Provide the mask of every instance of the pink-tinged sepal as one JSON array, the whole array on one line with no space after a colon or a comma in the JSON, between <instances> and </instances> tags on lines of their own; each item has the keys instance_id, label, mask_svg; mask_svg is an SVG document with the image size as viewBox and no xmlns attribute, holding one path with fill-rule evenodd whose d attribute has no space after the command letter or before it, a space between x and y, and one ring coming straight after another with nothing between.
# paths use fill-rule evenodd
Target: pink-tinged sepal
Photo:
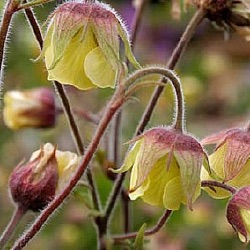
<instances>
[{"instance_id":1,"label":"pink-tinged sepal","mask_svg":"<svg viewBox=\"0 0 250 250\"><path fill-rule=\"evenodd\" d=\"M226 214L228 222L231 224L234 229L238 234L240 239L241 240L247 243L249 242L250 232L250 186L241 189L237 191L229 202L227 208L227 212Z\"/></svg>"}]
</instances>

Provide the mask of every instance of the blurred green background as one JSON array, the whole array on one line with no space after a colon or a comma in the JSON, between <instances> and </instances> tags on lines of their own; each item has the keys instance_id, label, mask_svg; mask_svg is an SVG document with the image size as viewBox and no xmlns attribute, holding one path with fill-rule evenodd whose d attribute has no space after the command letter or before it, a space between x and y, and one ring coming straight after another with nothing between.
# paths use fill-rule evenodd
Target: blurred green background
<instances>
[{"instance_id":1,"label":"blurred green background","mask_svg":"<svg viewBox=\"0 0 250 250\"><path fill-rule=\"evenodd\" d=\"M236 34L232 34L230 40L224 41L223 32L216 30L206 19L197 31L185 54L176 70L182 81L186 103L186 113L187 131L200 138L217 131L235 126L243 126L248 122L250 111L250 46L243 38ZM195 204L193 213L184 208L173 214L169 222L160 233L147 239L146 249L166 250L188 249L192 250L209 249L246 249L225 219L225 213L226 201L214 201L204 193ZM42 130L27 129L19 131L10 131L0 120L0 227L2 231L12 215L14 208L8 193L8 177L15 166L24 159L29 159L31 153L39 148L42 143L49 142L58 144L58 149L76 151L65 119L62 114L57 120L57 124L54 129ZM86 190L78 189L56 213L42 231L26 248L30 250L55 249L96 249L95 242L96 238L94 228L88 215L89 211L81 201L86 199ZM175 20L171 17L169 1L149 1L144 12L134 51L137 58L142 65L151 64L166 64L178 40L194 11L191 7L187 13L183 13L181 20ZM47 75L42 61L33 61L39 54L38 46L26 21L23 13L18 13L14 19L9 36L6 52L4 84L4 91L16 89L27 89L42 86L53 87L46 79ZM132 137L137 124L153 90L150 86L137 92L136 99L124 106L122 133L122 142L126 142ZM112 94L112 90L94 90L81 92L71 87L66 87L73 107L97 113L104 107ZM149 206L139 200L131 204L131 211L132 231L138 230L143 223L147 223L148 227L152 227L164 210L155 207ZM169 125L172 121L174 104L172 91L168 85L159 101L156 109L148 127L165 124ZM108 1L118 12L124 20L130 31L134 12L131 1ZM112 183L106 178L98 165L93 161L95 177L97 181L103 203L107 199ZM82 137L87 145L91 139L95 126L80 117L76 117ZM45 22L47 17L58 3L53 2L34 9L41 25ZM117 206L110 232L122 233L121 207ZM19 226L15 236L19 235L34 218L35 214L29 213ZM126 153L127 145L121 147L122 154ZM0 1L0 8L3 12L3 1Z\"/></svg>"}]
</instances>

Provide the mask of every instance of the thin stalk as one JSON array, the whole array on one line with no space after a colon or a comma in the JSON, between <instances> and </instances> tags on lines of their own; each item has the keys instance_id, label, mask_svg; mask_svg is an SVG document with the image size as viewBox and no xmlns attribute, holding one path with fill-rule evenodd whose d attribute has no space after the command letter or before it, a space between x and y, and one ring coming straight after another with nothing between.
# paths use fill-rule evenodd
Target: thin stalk
<instances>
[{"instance_id":1,"label":"thin stalk","mask_svg":"<svg viewBox=\"0 0 250 250\"><path fill-rule=\"evenodd\" d=\"M175 129L180 130L178 131L183 132L184 128L184 101L180 82L176 75L170 70L160 67L149 67L136 71L136 73L127 78L125 83L124 84L125 87L132 87L133 88L137 81L139 81L142 77L147 76L151 74L159 74L164 76L164 77L169 79L176 93L176 104L177 102L176 111L176 116L174 124ZM107 224L111 215L117 199L117 197L121 191L122 183L125 177L125 173L121 173L118 177L113 188L111 193L110 198L107 203L105 211L104 222Z\"/></svg>"},{"instance_id":2,"label":"thin stalk","mask_svg":"<svg viewBox=\"0 0 250 250\"><path fill-rule=\"evenodd\" d=\"M116 116L114 122L113 139L114 137L113 148L113 159L115 167L120 165L120 153L119 155L120 149L120 141L121 129L122 113L122 109ZM141 23L142 14L147 2L146 0L140 0L136 5L135 13L132 24L131 41L132 47L133 45L132 50L133 50L138 32L139 27ZM127 199L122 198L124 215L124 226L125 232L128 232L130 223L129 220L129 200ZM129 63L127 59L127 64Z\"/></svg>"},{"instance_id":3,"label":"thin stalk","mask_svg":"<svg viewBox=\"0 0 250 250\"><path fill-rule=\"evenodd\" d=\"M26 246L29 241L39 232L41 228L52 214L63 202L68 196L86 171L88 165L94 154L105 131L112 118L117 111L122 105L124 101L123 97L124 93L124 89L118 88L110 102L103 116L90 144L89 145L74 175L70 181L60 194L44 209L31 226L19 240L17 241L13 247L13 250L17 250L21 249Z\"/></svg>"},{"instance_id":4,"label":"thin stalk","mask_svg":"<svg viewBox=\"0 0 250 250\"><path fill-rule=\"evenodd\" d=\"M122 189L121 195L122 205L124 213L124 233L128 233L130 229L130 209L129 204L130 200L128 196L127 192L126 192L123 190Z\"/></svg>"},{"instance_id":5,"label":"thin stalk","mask_svg":"<svg viewBox=\"0 0 250 250\"><path fill-rule=\"evenodd\" d=\"M205 14L204 10L200 8L196 12L186 28L179 41L173 52L171 57L167 65L168 69L174 69L185 51L187 45L190 41L197 27L203 19L204 18ZM136 135L137 135L141 134L144 130L150 119L154 109L161 94L164 88L163 86L157 86L154 91L142 117L136 131ZM161 81L163 83L167 83L166 79L163 77Z\"/></svg>"},{"instance_id":6,"label":"thin stalk","mask_svg":"<svg viewBox=\"0 0 250 250\"><path fill-rule=\"evenodd\" d=\"M4 249L4 247L8 241L10 239L16 228L21 219L27 211L27 209L24 209L19 206L18 206L14 212L12 217L10 221L5 230L1 236L0 241L0 249Z\"/></svg>"},{"instance_id":7,"label":"thin stalk","mask_svg":"<svg viewBox=\"0 0 250 250\"><path fill-rule=\"evenodd\" d=\"M159 74L164 76L164 78L170 80L173 87L175 91L176 97L176 115L173 127L181 132L183 132L185 127L184 122L185 122L184 117L184 99L180 82L177 76L170 70L162 67L152 66L153 67L148 67L137 71L126 80L125 86L127 86L130 88L134 88L135 85L137 81L138 81L143 77L148 76L151 74Z\"/></svg>"},{"instance_id":8,"label":"thin stalk","mask_svg":"<svg viewBox=\"0 0 250 250\"><path fill-rule=\"evenodd\" d=\"M0 95L1 95L2 95L3 89L3 83L2 78L3 80L4 61L4 54L6 42L11 21L14 14L17 11L18 3L14 2L13 0L9 0L6 4L4 11L3 16L1 23L0 30ZM0 97L0 100L2 100L1 96ZM0 105L1 107L1 102Z\"/></svg>"},{"instance_id":9,"label":"thin stalk","mask_svg":"<svg viewBox=\"0 0 250 250\"><path fill-rule=\"evenodd\" d=\"M233 195L237 190L235 188L228 185L227 184L216 181L206 180L207 181L202 181L201 184L202 187L211 187L209 188L217 187L221 188L232 193Z\"/></svg>"},{"instance_id":10,"label":"thin stalk","mask_svg":"<svg viewBox=\"0 0 250 250\"><path fill-rule=\"evenodd\" d=\"M182 36L179 42L174 50L172 55L168 63L168 67L171 69L174 69L183 54L195 31L200 22L204 19L205 13L203 9L198 9L192 18ZM155 90L147 107L135 132L135 136L137 136L143 132L151 117L153 111L160 95L163 90L163 86L157 86ZM119 195L121 191L122 185L126 175L126 172L119 174L112 189L110 198L106 204L105 217L107 217L107 221L108 221L116 202ZM166 79L162 77L162 83L166 83Z\"/></svg>"},{"instance_id":11,"label":"thin stalk","mask_svg":"<svg viewBox=\"0 0 250 250\"><path fill-rule=\"evenodd\" d=\"M35 0L27 3L26 1L22 2L24 3L20 5L18 9L20 10L30 8L36 5L39 5L47 3L52 1L54 0Z\"/></svg>"},{"instance_id":12,"label":"thin stalk","mask_svg":"<svg viewBox=\"0 0 250 250\"><path fill-rule=\"evenodd\" d=\"M155 226L150 229L145 231L144 235L147 236L153 235L154 234L158 232L166 223L172 213L172 210L169 210L167 209L159 220ZM115 242L123 241L123 240L135 238L137 236L138 232L133 232L131 233L130 233L122 235L113 235L112 238Z\"/></svg>"},{"instance_id":13,"label":"thin stalk","mask_svg":"<svg viewBox=\"0 0 250 250\"><path fill-rule=\"evenodd\" d=\"M66 93L63 87L60 83L55 81L53 84L57 92L62 104L65 115L67 119L72 136L72 137L74 141L79 155L83 155L84 153L84 147L79 131L78 127L76 123L72 112L70 103ZM25 9L25 13L31 27L33 31L35 37L38 42L40 49L42 49L43 43L43 38L41 30L36 18L31 8L27 9ZM90 169L88 169L87 172L87 178L91 187L91 190L93 202L95 209L99 210L100 208L100 202L98 192L94 182L92 173Z\"/></svg>"}]
</instances>

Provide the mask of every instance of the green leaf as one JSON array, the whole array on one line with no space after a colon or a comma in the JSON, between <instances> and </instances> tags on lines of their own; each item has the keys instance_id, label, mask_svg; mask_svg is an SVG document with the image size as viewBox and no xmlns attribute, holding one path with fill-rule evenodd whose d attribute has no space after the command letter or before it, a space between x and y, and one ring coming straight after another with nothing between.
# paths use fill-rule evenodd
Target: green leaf
<instances>
[{"instance_id":1,"label":"green leaf","mask_svg":"<svg viewBox=\"0 0 250 250\"><path fill-rule=\"evenodd\" d=\"M144 236L147 224L145 222L141 227L139 231L138 232L137 237L136 235L135 241L133 245L133 250L143 250L144 240Z\"/></svg>"}]
</instances>

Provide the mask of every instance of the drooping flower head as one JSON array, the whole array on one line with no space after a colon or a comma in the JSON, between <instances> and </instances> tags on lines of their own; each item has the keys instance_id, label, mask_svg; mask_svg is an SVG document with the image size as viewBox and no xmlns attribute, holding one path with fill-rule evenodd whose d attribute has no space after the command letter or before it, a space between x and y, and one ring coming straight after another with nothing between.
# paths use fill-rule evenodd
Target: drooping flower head
<instances>
[{"instance_id":1,"label":"drooping flower head","mask_svg":"<svg viewBox=\"0 0 250 250\"><path fill-rule=\"evenodd\" d=\"M67 151L60 151L56 149L56 147L49 143L44 144L40 150L34 152L28 162L24 164L22 163L17 166L13 171L10 177L10 189L13 200L15 202L24 209L35 211L38 211L44 208L63 188L68 182L74 173L79 162L79 157L74 153Z\"/></svg>"},{"instance_id":2,"label":"drooping flower head","mask_svg":"<svg viewBox=\"0 0 250 250\"><path fill-rule=\"evenodd\" d=\"M7 126L12 129L19 129L27 127L38 128L45 128L54 127L56 118L55 98L52 90L47 88L38 88L29 90L21 91L11 91L7 92L4 96L4 106L3 115L4 121Z\"/></svg>"},{"instance_id":3,"label":"drooping flower head","mask_svg":"<svg viewBox=\"0 0 250 250\"><path fill-rule=\"evenodd\" d=\"M58 179L57 162L55 156L55 149L51 154L47 154L42 147L37 157L25 164L21 164L16 167L12 173L10 177L10 189L13 200L15 202L22 208L27 210L38 211L44 208L55 196Z\"/></svg>"},{"instance_id":4,"label":"drooping flower head","mask_svg":"<svg viewBox=\"0 0 250 250\"><path fill-rule=\"evenodd\" d=\"M227 219L228 221L232 226L238 234L241 241L248 243L250 239L250 186L247 186L237 191L229 202L227 208Z\"/></svg>"},{"instance_id":5,"label":"drooping flower head","mask_svg":"<svg viewBox=\"0 0 250 250\"><path fill-rule=\"evenodd\" d=\"M202 145L209 144L218 144L215 150L209 157L210 164L213 175L214 176L210 176L206 170L202 170L202 179L207 180L214 180L220 181L236 188L240 188L245 186L250 185L250 133L245 129L234 128L209 136L202 140ZM229 192L222 189L215 188L216 192L206 187L205 189L212 197L217 198L225 198L230 196Z\"/></svg>"},{"instance_id":6,"label":"drooping flower head","mask_svg":"<svg viewBox=\"0 0 250 250\"><path fill-rule=\"evenodd\" d=\"M206 13L206 17L213 22L214 22L219 26L225 28L225 30L231 30L236 31L244 36L246 40L250 40L250 32L249 28L250 24L250 17L249 13L250 9L250 4L249 0L189 0L201 8L205 9Z\"/></svg>"},{"instance_id":7,"label":"drooping flower head","mask_svg":"<svg viewBox=\"0 0 250 250\"><path fill-rule=\"evenodd\" d=\"M189 135L183 134L172 128L157 127L149 130L137 138L135 144L126 157L123 166L117 170L112 170L115 172L122 172L126 171L132 167L129 195L132 200L140 197L146 202L150 204L164 207L173 210L178 210L181 203L186 204L191 208L193 203L200 194L200 173L203 162L207 168L209 168L206 155L198 141Z\"/></svg>"},{"instance_id":8,"label":"drooping flower head","mask_svg":"<svg viewBox=\"0 0 250 250\"><path fill-rule=\"evenodd\" d=\"M63 84L69 84L81 89L87 89L95 87L114 87L116 82L117 74L122 62L120 55L120 39L124 42L126 56L135 67L140 67L132 53L127 31L120 18L109 5L96 1L91 3L87 1L80 2L70 1L59 6L53 13L44 42L44 46L41 55L45 57L45 62L48 73L48 79L58 81Z\"/></svg>"}]
</instances>

